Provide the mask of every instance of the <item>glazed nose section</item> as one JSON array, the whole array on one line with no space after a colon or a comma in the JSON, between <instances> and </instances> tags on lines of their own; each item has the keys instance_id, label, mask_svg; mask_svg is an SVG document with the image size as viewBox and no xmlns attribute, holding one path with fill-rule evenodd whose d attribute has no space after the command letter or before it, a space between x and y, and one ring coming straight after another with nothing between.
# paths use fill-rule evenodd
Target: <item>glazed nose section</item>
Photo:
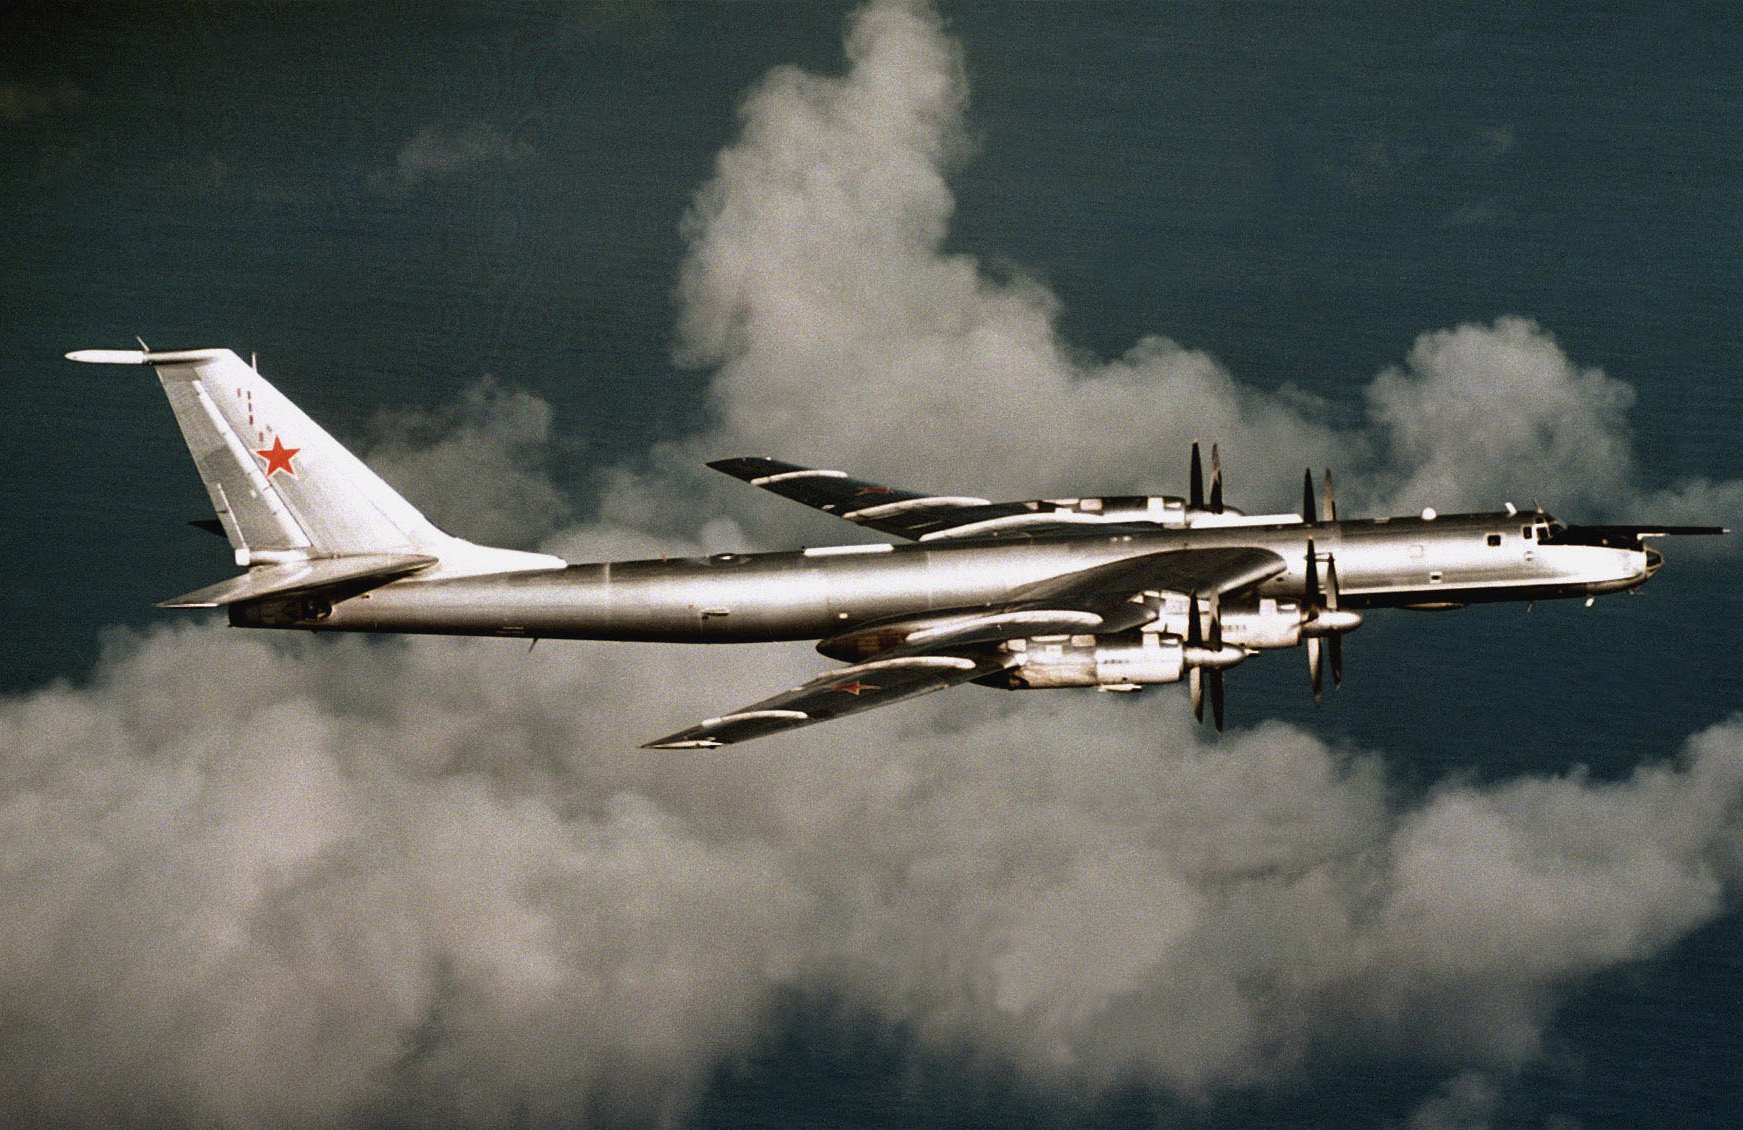
<instances>
[{"instance_id":1,"label":"glazed nose section","mask_svg":"<svg viewBox=\"0 0 1743 1130\"><path fill-rule=\"evenodd\" d=\"M1663 563L1663 557L1661 553L1652 549L1645 549L1645 565L1646 575L1648 579L1660 569Z\"/></svg>"}]
</instances>

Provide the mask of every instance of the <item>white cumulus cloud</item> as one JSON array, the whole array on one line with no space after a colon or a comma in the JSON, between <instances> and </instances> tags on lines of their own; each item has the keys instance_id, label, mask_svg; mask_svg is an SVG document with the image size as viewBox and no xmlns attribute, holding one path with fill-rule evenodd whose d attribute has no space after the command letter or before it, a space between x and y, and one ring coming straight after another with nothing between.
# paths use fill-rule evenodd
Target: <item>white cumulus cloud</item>
<instances>
[{"instance_id":1,"label":"white cumulus cloud","mask_svg":"<svg viewBox=\"0 0 1743 1130\"><path fill-rule=\"evenodd\" d=\"M1376 1045L1458 1069L1512 1067L1531 1057L1561 995L1593 972L1654 954L1718 914L1738 892L1743 724L1728 722L1622 782L1568 775L1443 788L1401 801L1375 759L1344 754L1293 728L1267 724L1206 745L1179 706L1132 710L1102 698L963 692L712 756L649 754L635 744L750 678L776 686L808 665L785 650L548 644L532 655L506 641L288 640L199 624L118 640L88 686L49 688L0 705L0 1105L9 1121L92 1125L140 1117L247 1127L426 1118L467 1125L571 1123L582 1112L682 1112L719 1059L753 1049L788 993L848 998L944 1046L975 1045L1041 1079L1099 1086L1134 1074L1190 1093L1291 1078L1309 1051L1357 1060Z\"/></svg>"}]
</instances>

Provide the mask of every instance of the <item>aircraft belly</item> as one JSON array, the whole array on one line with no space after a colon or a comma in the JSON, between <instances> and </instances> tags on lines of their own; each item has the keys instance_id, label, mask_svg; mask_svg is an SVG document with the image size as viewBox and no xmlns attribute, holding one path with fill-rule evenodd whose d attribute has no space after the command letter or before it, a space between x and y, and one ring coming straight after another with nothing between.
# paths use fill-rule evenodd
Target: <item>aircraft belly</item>
<instances>
[{"instance_id":1,"label":"aircraft belly","mask_svg":"<svg viewBox=\"0 0 1743 1130\"><path fill-rule=\"evenodd\" d=\"M311 626L325 629L691 642L731 642L814 637L830 625L821 592L801 576L771 575L769 570L705 571L684 568L689 563L640 562L624 566L574 566L560 571L457 579L412 586L388 586L337 605L326 622Z\"/></svg>"}]
</instances>

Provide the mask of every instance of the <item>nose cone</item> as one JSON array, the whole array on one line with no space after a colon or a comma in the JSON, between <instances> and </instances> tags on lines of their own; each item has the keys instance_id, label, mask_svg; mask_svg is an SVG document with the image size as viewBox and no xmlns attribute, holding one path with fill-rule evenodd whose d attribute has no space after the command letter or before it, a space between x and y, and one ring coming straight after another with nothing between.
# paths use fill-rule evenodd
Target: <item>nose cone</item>
<instances>
[{"instance_id":1,"label":"nose cone","mask_svg":"<svg viewBox=\"0 0 1743 1130\"><path fill-rule=\"evenodd\" d=\"M1663 563L1663 555L1657 551L1652 549L1645 549L1645 562L1646 576L1649 578L1661 568Z\"/></svg>"}]
</instances>

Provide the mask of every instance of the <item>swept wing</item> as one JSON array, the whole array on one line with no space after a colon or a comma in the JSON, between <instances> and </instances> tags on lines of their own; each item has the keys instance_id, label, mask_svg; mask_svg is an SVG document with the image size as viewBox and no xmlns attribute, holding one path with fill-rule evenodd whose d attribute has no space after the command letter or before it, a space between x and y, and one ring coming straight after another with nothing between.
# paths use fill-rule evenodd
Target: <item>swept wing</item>
<instances>
[{"instance_id":1,"label":"swept wing","mask_svg":"<svg viewBox=\"0 0 1743 1130\"><path fill-rule=\"evenodd\" d=\"M716 747L832 719L911 698L988 675L1013 663L1013 657L988 650L974 655L932 654L900 656L853 665L823 674L802 685L723 717L708 719L701 724L650 743L645 748L683 749Z\"/></svg>"},{"instance_id":2,"label":"swept wing","mask_svg":"<svg viewBox=\"0 0 1743 1130\"><path fill-rule=\"evenodd\" d=\"M1009 601L994 606L867 624L821 642L818 651L836 658L860 658L860 662L819 675L801 686L647 744L647 748L711 748L829 720L989 676L1018 662L1004 642L1038 636L1113 633L1134 630L1155 618L1156 610L1145 594L1167 591L1226 594L1258 583L1285 570L1283 557L1260 548L1231 547L1146 554L1066 574L1018 589Z\"/></svg>"},{"instance_id":3,"label":"swept wing","mask_svg":"<svg viewBox=\"0 0 1743 1130\"><path fill-rule=\"evenodd\" d=\"M978 497L930 494L854 478L839 470L811 468L762 457L740 457L710 462L707 466L779 495L879 532L911 540L924 540L987 529L1018 529L1030 533L1065 524L1082 525L1085 517L1054 501L994 502Z\"/></svg>"}]
</instances>

